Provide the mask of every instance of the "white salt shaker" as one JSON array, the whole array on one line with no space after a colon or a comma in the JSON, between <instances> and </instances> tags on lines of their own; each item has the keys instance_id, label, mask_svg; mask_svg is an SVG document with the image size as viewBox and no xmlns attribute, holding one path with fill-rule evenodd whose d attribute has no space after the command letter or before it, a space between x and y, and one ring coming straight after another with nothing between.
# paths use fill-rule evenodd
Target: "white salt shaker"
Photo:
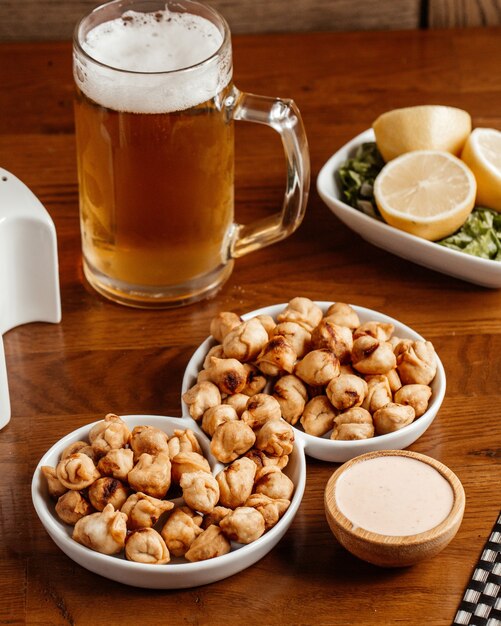
<instances>
[{"instance_id":1,"label":"white salt shaker","mask_svg":"<svg viewBox=\"0 0 501 626\"><path fill-rule=\"evenodd\" d=\"M18 325L37 321L57 323L61 320L61 310L59 286L56 231L52 220L45 208L28 187L12 174L4 169L0 168L0 429L10 421L10 405L7 375L2 339L2 335Z\"/></svg>"}]
</instances>

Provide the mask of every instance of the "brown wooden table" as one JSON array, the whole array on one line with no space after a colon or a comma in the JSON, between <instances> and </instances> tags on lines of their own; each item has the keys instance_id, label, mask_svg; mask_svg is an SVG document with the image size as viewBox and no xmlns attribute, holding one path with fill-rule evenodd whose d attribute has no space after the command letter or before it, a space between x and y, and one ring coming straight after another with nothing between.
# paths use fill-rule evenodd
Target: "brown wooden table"
<instances>
[{"instance_id":1,"label":"brown wooden table","mask_svg":"<svg viewBox=\"0 0 501 626\"><path fill-rule=\"evenodd\" d=\"M86 287L81 272L75 155L72 114L71 44L1 44L0 49L0 165L21 178L40 198L55 221L58 237L63 318L59 325L37 323L18 327L4 335L12 405L12 421L0 434L0 623L19 624L171 623L182 624L450 624L474 566L499 511L501 467L501 292L477 287L409 263L367 244L336 220L319 199L313 183L307 215L301 228L288 240L238 260L232 277L215 299L180 310L140 311L113 305ZM381 311L406 323L433 342L447 370L447 394L436 421L411 448L439 459L456 472L467 491L466 513L458 535L442 554L407 570L381 570L353 558L334 541L324 517L323 489L336 465L309 459L306 491L299 512L282 542L256 565L233 577L205 587L178 591L151 591L131 588L98 577L70 561L49 539L32 508L30 490L31 475L42 454L64 434L109 412L180 415L180 388L183 370L195 347L207 336L210 318L219 310L245 311L290 299L297 294L320 300L342 300ZM472 114L475 125L501 128L501 30L234 36L236 82L242 90L294 98L302 111L310 143L314 179L324 161L348 139L368 127L378 114L388 109L412 104L439 103L462 107ZM281 199L284 177L281 148L274 132L251 125L238 125L237 215L241 223L275 210Z\"/></svg>"}]
</instances>

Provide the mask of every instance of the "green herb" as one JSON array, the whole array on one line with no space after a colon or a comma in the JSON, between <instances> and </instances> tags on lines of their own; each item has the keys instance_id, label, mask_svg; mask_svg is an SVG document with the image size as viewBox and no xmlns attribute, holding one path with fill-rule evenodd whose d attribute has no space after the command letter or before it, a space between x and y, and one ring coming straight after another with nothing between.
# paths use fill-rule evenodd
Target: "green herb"
<instances>
[{"instance_id":1,"label":"green herb","mask_svg":"<svg viewBox=\"0 0 501 626\"><path fill-rule=\"evenodd\" d=\"M479 257L492 260L501 261L501 214L487 208L477 207L469 216L461 228L454 234L437 242L446 247Z\"/></svg>"},{"instance_id":2,"label":"green herb","mask_svg":"<svg viewBox=\"0 0 501 626\"><path fill-rule=\"evenodd\" d=\"M342 197L348 204L372 217L383 220L374 201L373 190L374 180L385 164L374 141L361 144L354 157L347 160L340 167L337 174L341 182ZM476 207L459 230L452 235L435 243L440 245L475 256L492 260L501 261L501 214L485 207Z\"/></svg>"},{"instance_id":3,"label":"green herb","mask_svg":"<svg viewBox=\"0 0 501 626\"><path fill-rule=\"evenodd\" d=\"M373 186L374 180L385 164L376 146L375 142L362 143L357 150L355 157L349 159L340 166L338 173L341 183L342 194L345 201L355 208L360 210L370 216L382 219L375 203L373 193Z\"/></svg>"}]
</instances>

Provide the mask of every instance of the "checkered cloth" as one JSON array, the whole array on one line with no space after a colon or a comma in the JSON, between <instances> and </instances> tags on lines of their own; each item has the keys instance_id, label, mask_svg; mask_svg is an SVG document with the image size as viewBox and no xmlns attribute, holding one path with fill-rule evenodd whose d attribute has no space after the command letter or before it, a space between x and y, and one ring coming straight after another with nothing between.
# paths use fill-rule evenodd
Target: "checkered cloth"
<instances>
[{"instance_id":1,"label":"checkered cloth","mask_svg":"<svg viewBox=\"0 0 501 626\"><path fill-rule=\"evenodd\" d=\"M452 626L501 626L501 513L484 548L484 549L463 597Z\"/></svg>"}]
</instances>

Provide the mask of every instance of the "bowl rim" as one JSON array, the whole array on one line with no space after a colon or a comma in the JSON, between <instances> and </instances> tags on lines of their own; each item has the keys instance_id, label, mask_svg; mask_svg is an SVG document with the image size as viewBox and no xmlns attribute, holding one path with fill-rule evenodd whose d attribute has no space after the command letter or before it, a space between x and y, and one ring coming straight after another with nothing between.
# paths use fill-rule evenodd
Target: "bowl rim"
<instances>
[{"instance_id":1,"label":"bowl rim","mask_svg":"<svg viewBox=\"0 0 501 626\"><path fill-rule=\"evenodd\" d=\"M271 550L280 539L283 531L287 530L301 504L306 482L306 464L303 444L295 445L293 454L297 455L297 470L298 478L290 504L287 510L276 524L255 541L249 544L241 544L226 554L214 558L196 562L168 563L162 565L141 563L127 560L121 556L100 553L80 544L68 536L49 509L48 504L39 489L41 481L41 468L54 453L61 452L70 443L84 438L93 426L103 420L97 420L72 431L53 444L43 455L34 470L31 485L32 502L39 519L47 532L65 554L74 560L66 550L61 548L58 542L62 542L70 552L79 555L85 560L92 559L94 563L102 564L104 571L116 568L124 568L132 573L155 573L169 575L186 575L194 572L198 574L230 565L255 551L262 549L271 544L264 554ZM158 415L128 414L119 416L125 420L147 419L164 420L181 428L189 428L195 432L197 439L202 438L208 446L211 441L191 417L177 417ZM211 465L212 472L217 474L217 468L225 466L214 459L215 463Z\"/></svg>"},{"instance_id":2,"label":"bowl rim","mask_svg":"<svg viewBox=\"0 0 501 626\"><path fill-rule=\"evenodd\" d=\"M379 450L383 447L390 450L393 444L401 437L424 428L418 437L429 427L434 420L442 404L446 390L446 377L444 368L439 356L436 352L437 372L435 378L436 386L426 412L410 424L396 431L380 435L367 439L346 441L338 440L333 440L325 436L317 436L309 434L295 425L293 426L296 436L296 440L302 439L306 454L314 458L318 458L312 448L316 448L322 454L335 451L353 451L354 455L359 451L371 445L377 445ZM384 313L358 305L349 304L357 313L372 319L374 315L386 322L390 322L401 329L416 340L426 341L417 331L398 320ZM208 336L196 349L192 355L187 365L183 376L181 397L189 387L189 380L192 376L191 367L195 359L206 345L209 350L211 344L216 345L216 341L212 336ZM275 315L289 303L279 303L273 305L265 306L240 315L244 321L261 314ZM324 313L336 301L319 301L315 300L314 303L321 307ZM188 416L186 405L181 398L183 415Z\"/></svg>"},{"instance_id":3,"label":"bowl rim","mask_svg":"<svg viewBox=\"0 0 501 626\"><path fill-rule=\"evenodd\" d=\"M465 494L464 489L459 479L453 471L440 461L421 453L407 450L380 450L367 453L354 458L344 463L330 476L324 491L324 506L329 523L334 523L345 533L370 545L389 547L418 546L426 544L452 531L461 520L463 516L465 505ZM359 463L375 458L388 456L397 456L415 459L432 467L446 480L453 490L453 506L443 521L428 530L410 535L387 535L368 530L354 524L342 512L336 503L336 491L337 481L350 468Z\"/></svg>"}]
</instances>

